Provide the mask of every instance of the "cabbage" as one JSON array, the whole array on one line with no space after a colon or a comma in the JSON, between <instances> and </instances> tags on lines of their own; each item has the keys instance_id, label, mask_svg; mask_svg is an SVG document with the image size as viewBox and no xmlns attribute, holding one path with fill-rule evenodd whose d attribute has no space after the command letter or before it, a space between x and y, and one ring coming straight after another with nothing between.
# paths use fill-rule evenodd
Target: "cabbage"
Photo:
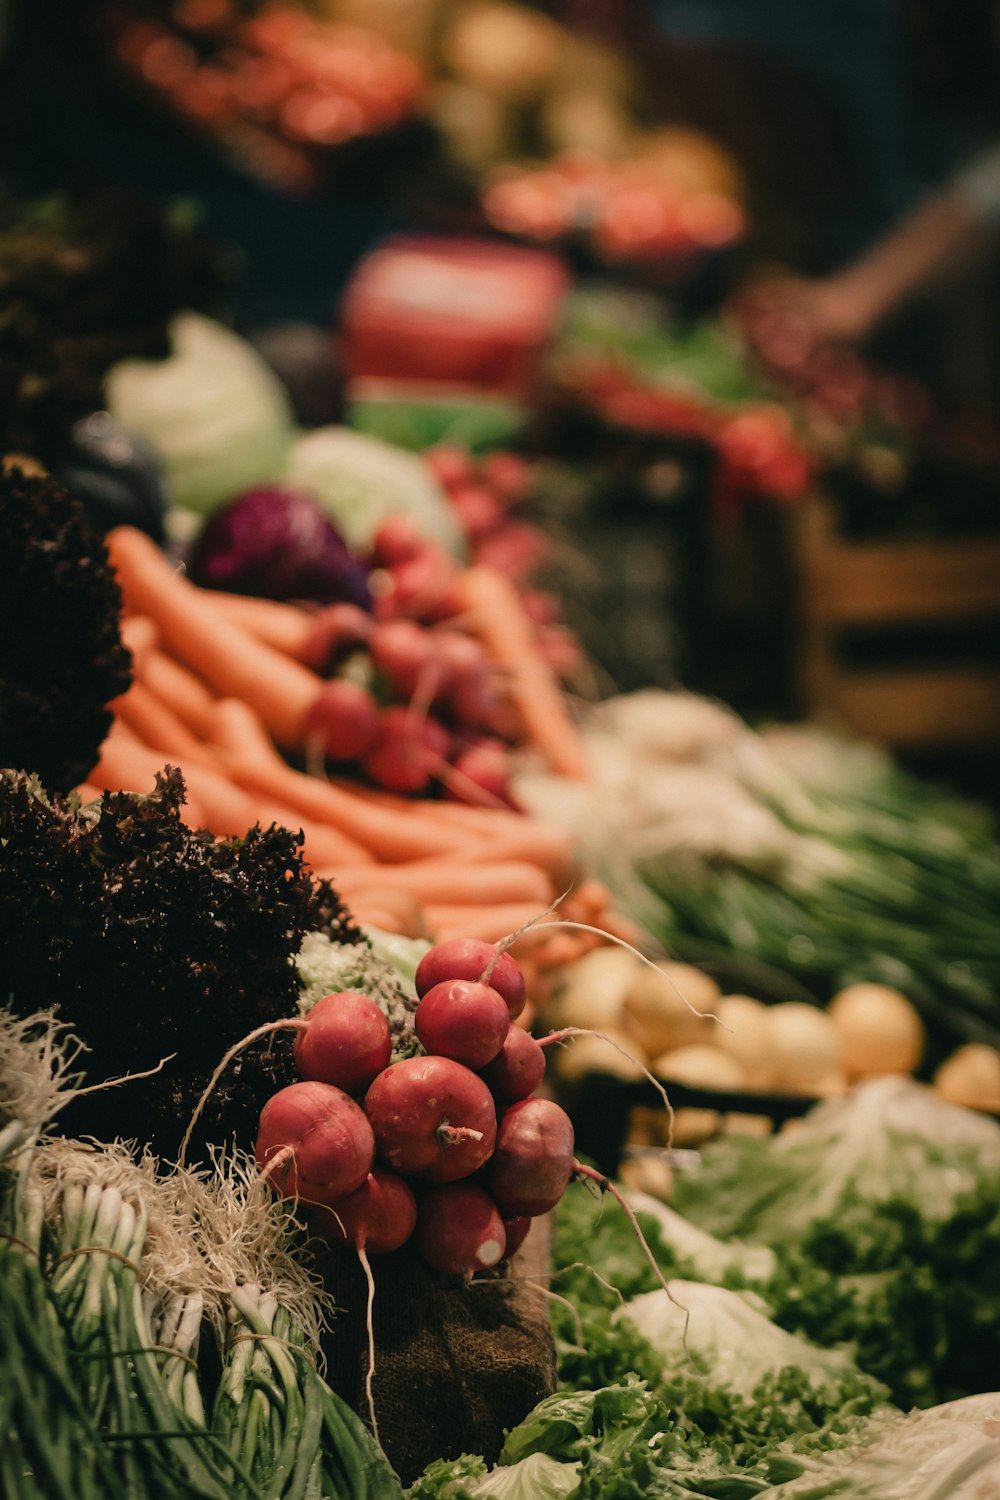
<instances>
[{"instance_id":1,"label":"cabbage","mask_svg":"<svg viewBox=\"0 0 1000 1500\"><path fill-rule=\"evenodd\" d=\"M806 1474L763 1491L758 1500L818 1500L831 1495L847 1500L995 1500L1000 1493L1000 1393L972 1396L905 1417L889 1424L877 1419L873 1425L873 1439L860 1449L854 1448L841 1453L827 1453L806 1461Z\"/></svg>"},{"instance_id":2,"label":"cabbage","mask_svg":"<svg viewBox=\"0 0 1000 1500\"><path fill-rule=\"evenodd\" d=\"M284 476L288 483L315 496L338 527L350 546L360 550L368 548L381 521L392 514L408 515L424 539L438 543L458 557L463 553L462 531L444 493L423 458L343 426L326 426L300 436L292 447Z\"/></svg>"},{"instance_id":3,"label":"cabbage","mask_svg":"<svg viewBox=\"0 0 1000 1500\"><path fill-rule=\"evenodd\" d=\"M926 1086L904 1077L884 1077L860 1084L845 1098L826 1100L811 1110L796 1130L760 1140L731 1136L703 1148L699 1169L678 1181L676 1203L681 1212L712 1234L776 1244L800 1240L817 1220L834 1219L854 1202L881 1203L898 1197L914 1205L927 1223L947 1220L960 1196L974 1189L1000 1167L1000 1124L988 1117L943 1101Z\"/></svg>"},{"instance_id":4,"label":"cabbage","mask_svg":"<svg viewBox=\"0 0 1000 1500\"><path fill-rule=\"evenodd\" d=\"M477 1500L542 1500L564 1500L577 1488L579 1480L579 1463L558 1461L543 1453L533 1453L511 1466L494 1468L486 1477L471 1485L470 1493Z\"/></svg>"},{"instance_id":5,"label":"cabbage","mask_svg":"<svg viewBox=\"0 0 1000 1500\"><path fill-rule=\"evenodd\" d=\"M278 485L254 488L215 510L206 522L190 554L187 565L192 580L207 587L283 600L305 600L323 604L346 601L367 609L372 605L366 567L348 549L334 525L313 498Z\"/></svg>"},{"instance_id":6,"label":"cabbage","mask_svg":"<svg viewBox=\"0 0 1000 1500\"><path fill-rule=\"evenodd\" d=\"M294 433L290 402L281 384L252 346L225 326L191 311L178 314L170 324L171 355L163 360L129 359L112 366L105 379L105 398L112 417L126 429L146 439L163 468L168 496L173 504L205 513L244 489L280 477Z\"/></svg>"},{"instance_id":7,"label":"cabbage","mask_svg":"<svg viewBox=\"0 0 1000 1500\"><path fill-rule=\"evenodd\" d=\"M779 1328L767 1317L760 1299L747 1292L739 1293L699 1282L673 1280L668 1283L670 1296L662 1288L631 1299L615 1314L614 1323L626 1318L663 1357L665 1367L675 1368L689 1356L703 1363L713 1385L723 1386L749 1398L766 1376L790 1367L803 1371L811 1383L819 1385L841 1379L853 1366L844 1351L821 1349Z\"/></svg>"},{"instance_id":8,"label":"cabbage","mask_svg":"<svg viewBox=\"0 0 1000 1500\"><path fill-rule=\"evenodd\" d=\"M641 1192L628 1190L625 1196L633 1209L654 1219L664 1241L678 1257L689 1262L695 1275L710 1281L723 1280L733 1271L749 1281L760 1282L769 1280L775 1273L777 1262L774 1250L762 1245L749 1245L736 1241L724 1242L702 1230L657 1198Z\"/></svg>"}]
</instances>

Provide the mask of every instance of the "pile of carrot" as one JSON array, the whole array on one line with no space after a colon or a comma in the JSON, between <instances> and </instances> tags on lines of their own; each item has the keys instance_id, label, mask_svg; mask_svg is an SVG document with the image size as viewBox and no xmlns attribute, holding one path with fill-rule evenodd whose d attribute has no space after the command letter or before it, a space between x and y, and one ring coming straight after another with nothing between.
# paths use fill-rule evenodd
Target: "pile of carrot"
<instances>
[{"instance_id":1,"label":"pile of carrot","mask_svg":"<svg viewBox=\"0 0 1000 1500\"><path fill-rule=\"evenodd\" d=\"M584 878L565 835L512 810L409 798L296 770L284 755L303 751L308 715L324 681L300 659L311 636L312 617L306 608L259 599L232 600L192 585L142 531L120 526L107 535L108 552L124 597L122 636L133 658L133 684L113 705L115 719L81 795L107 790L149 792L165 763L179 767L187 787L184 821L220 836L244 834L252 825L276 823L302 832L304 858L318 876L330 879L358 919L389 930L433 938L474 937L493 942L540 917L560 897L558 916L624 935L630 925L610 909L608 891L599 881ZM545 917L520 940L518 954L538 976L600 939L559 929L545 931ZM572 744L561 715L547 721L550 734L572 761Z\"/></svg>"}]
</instances>

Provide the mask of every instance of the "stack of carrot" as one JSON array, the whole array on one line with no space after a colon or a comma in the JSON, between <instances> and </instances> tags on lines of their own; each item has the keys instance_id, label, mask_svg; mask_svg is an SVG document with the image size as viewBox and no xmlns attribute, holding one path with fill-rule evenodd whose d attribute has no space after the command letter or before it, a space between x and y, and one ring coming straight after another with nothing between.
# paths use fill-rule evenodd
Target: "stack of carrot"
<instances>
[{"instance_id":1,"label":"stack of carrot","mask_svg":"<svg viewBox=\"0 0 1000 1500\"><path fill-rule=\"evenodd\" d=\"M610 909L607 888L578 869L566 836L514 810L406 797L298 770L285 757L304 750L310 711L324 683L301 659L313 622L305 608L263 600L245 600L238 608L187 580L143 532L120 526L107 535L109 556L124 595L123 637L133 656L134 682L114 704L115 720L82 796L109 790L147 792L166 763L179 767L187 785L186 822L219 835L242 835L252 825L276 823L302 831L304 856L317 875L330 879L359 919L385 929L439 939L469 936L494 941L538 918L569 888L557 916L632 936L630 924ZM546 932L544 919L520 944L520 953L542 974L600 939L560 928ZM568 715L555 724L565 754Z\"/></svg>"}]
</instances>

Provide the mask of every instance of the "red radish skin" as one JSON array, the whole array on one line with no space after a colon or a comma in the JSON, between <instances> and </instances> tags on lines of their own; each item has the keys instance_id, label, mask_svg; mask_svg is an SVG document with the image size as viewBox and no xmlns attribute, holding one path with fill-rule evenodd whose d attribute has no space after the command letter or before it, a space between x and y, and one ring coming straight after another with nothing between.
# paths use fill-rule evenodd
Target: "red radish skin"
<instances>
[{"instance_id":1,"label":"red radish skin","mask_svg":"<svg viewBox=\"0 0 1000 1500\"><path fill-rule=\"evenodd\" d=\"M498 1103L507 1105L526 1099L535 1092L544 1075L546 1067L546 1054L537 1041L522 1027L511 1026L499 1054L480 1073Z\"/></svg>"},{"instance_id":2,"label":"red radish skin","mask_svg":"<svg viewBox=\"0 0 1000 1500\"><path fill-rule=\"evenodd\" d=\"M339 1088L315 1081L299 1081L280 1090L263 1106L255 1148L256 1163L282 1195L312 1203L330 1205L354 1192L366 1179L374 1163L375 1139L370 1122L361 1107Z\"/></svg>"},{"instance_id":3,"label":"red radish skin","mask_svg":"<svg viewBox=\"0 0 1000 1500\"><path fill-rule=\"evenodd\" d=\"M505 1255L506 1239L501 1215L488 1193L475 1184L460 1182L432 1189L423 1196L419 1205L414 1243L423 1260L434 1270L447 1275L469 1275L496 1265Z\"/></svg>"},{"instance_id":4,"label":"red radish skin","mask_svg":"<svg viewBox=\"0 0 1000 1500\"><path fill-rule=\"evenodd\" d=\"M371 693L361 686L345 679L333 679L324 685L309 714L306 733L309 740L318 740L322 753L335 760L344 761L354 760L368 752L376 742L381 727L378 707Z\"/></svg>"},{"instance_id":5,"label":"red radish skin","mask_svg":"<svg viewBox=\"0 0 1000 1500\"><path fill-rule=\"evenodd\" d=\"M362 767L367 775L379 785L390 790L406 793L422 792L427 788L450 751L450 738L444 728L433 719L413 713L406 707L394 707L383 710L375 743L362 758Z\"/></svg>"},{"instance_id":6,"label":"red radish skin","mask_svg":"<svg viewBox=\"0 0 1000 1500\"><path fill-rule=\"evenodd\" d=\"M421 998L430 989L441 982L452 979L482 980L501 994L507 1003L510 1019L514 1020L523 1010L527 999L524 976L517 962L508 954L500 951L495 945L476 939L454 939L436 945L425 954L415 973L416 992Z\"/></svg>"},{"instance_id":7,"label":"red radish skin","mask_svg":"<svg viewBox=\"0 0 1000 1500\"><path fill-rule=\"evenodd\" d=\"M388 1020L377 1004L361 991L344 991L323 996L308 1012L303 1029L296 1035L294 1047L295 1064L301 1078L331 1084L350 1094L362 1094L389 1062L392 1044Z\"/></svg>"},{"instance_id":8,"label":"red radish skin","mask_svg":"<svg viewBox=\"0 0 1000 1500\"><path fill-rule=\"evenodd\" d=\"M448 1183L473 1174L490 1158L496 1139L496 1111L486 1084L472 1071L446 1057L426 1056L404 1059L383 1070L373 1082L364 1099L364 1109L372 1126L378 1158L397 1171L435 1183Z\"/></svg>"},{"instance_id":9,"label":"red radish skin","mask_svg":"<svg viewBox=\"0 0 1000 1500\"><path fill-rule=\"evenodd\" d=\"M375 623L369 613L357 606L342 601L324 608L316 614L300 654L302 662L321 676L327 675L352 651L369 644Z\"/></svg>"},{"instance_id":10,"label":"red radish skin","mask_svg":"<svg viewBox=\"0 0 1000 1500\"><path fill-rule=\"evenodd\" d=\"M513 1105L504 1113L498 1130L495 1148L487 1169L486 1182L489 1191L505 1217L538 1216L551 1210L561 1199L574 1169L574 1136L572 1124L565 1112L552 1101L540 1098L524 1100Z\"/></svg>"},{"instance_id":11,"label":"red radish skin","mask_svg":"<svg viewBox=\"0 0 1000 1500\"><path fill-rule=\"evenodd\" d=\"M418 1037L429 1053L453 1059L471 1069L480 1069L498 1056L511 1025L506 1002L494 988L478 981L457 979L444 982L427 991L416 1008L413 1020Z\"/></svg>"},{"instance_id":12,"label":"red radish skin","mask_svg":"<svg viewBox=\"0 0 1000 1500\"><path fill-rule=\"evenodd\" d=\"M514 804L511 789L511 761L509 749L501 740L490 738L478 742L461 751L452 762L453 779L445 792L455 800L490 806L502 805L511 808Z\"/></svg>"},{"instance_id":13,"label":"red radish skin","mask_svg":"<svg viewBox=\"0 0 1000 1500\"><path fill-rule=\"evenodd\" d=\"M525 1239L531 1227L531 1219L526 1215L504 1219L506 1243L505 1256L509 1259L516 1253Z\"/></svg>"},{"instance_id":14,"label":"red radish skin","mask_svg":"<svg viewBox=\"0 0 1000 1500\"><path fill-rule=\"evenodd\" d=\"M408 702L419 692L427 703L440 694L446 682L447 670L440 656L437 640L428 629L407 618L381 621L374 629L370 644L371 657L376 670L384 675L397 696Z\"/></svg>"},{"instance_id":15,"label":"red radish skin","mask_svg":"<svg viewBox=\"0 0 1000 1500\"><path fill-rule=\"evenodd\" d=\"M406 1182L398 1174L377 1165L359 1188L332 1207L317 1208L313 1214L314 1221L329 1239L376 1254L391 1253L408 1241L414 1231L417 1215L417 1202L414 1194Z\"/></svg>"},{"instance_id":16,"label":"red radish skin","mask_svg":"<svg viewBox=\"0 0 1000 1500\"><path fill-rule=\"evenodd\" d=\"M456 486L471 480L474 473L474 464L466 450L456 446L442 444L427 450L425 454L426 461L440 484L449 491Z\"/></svg>"},{"instance_id":17,"label":"red radish skin","mask_svg":"<svg viewBox=\"0 0 1000 1500\"><path fill-rule=\"evenodd\" d=\"M419 555L425 550L426 543L415 523L403 514L388 517L378 525L372 541L371 560L377 567L390 567Z\"/></svg>"}]
</instances>

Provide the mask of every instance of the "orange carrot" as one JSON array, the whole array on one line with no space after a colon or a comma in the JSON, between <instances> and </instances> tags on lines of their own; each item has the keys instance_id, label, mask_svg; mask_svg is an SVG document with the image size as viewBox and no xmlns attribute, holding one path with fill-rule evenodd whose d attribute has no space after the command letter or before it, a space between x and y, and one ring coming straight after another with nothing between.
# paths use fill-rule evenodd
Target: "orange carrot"
<instances>
[{"instance_id":1,"label":"orange carrot","mask_svg":"<svg viewBox=\"0 0 1000 1500\"><path fill-rule=\"evenodd\" d=\"M289 747L302 745L308 717L323 684L315 674L255 638L226 617L213 603L210 592L193 585L176 572L154 542L138 529L124 526L111 529L106 538L111 563L117 574L129 612L148 614L154 621L167 648L217 692L241 698L255 708L278 744Z\"/></svg>"},{"instance_id":2,"label":"orange carrot","mask_svg":"<svg viewBox=\"0 0 1000 1500\"><path fill-rule=\"evenodd\" d=\"M582 743L568 711L566 700L552 671L538 649L533 623L525 610L513 582L497 570L481 565L459 572L455 581L457 611L466 616L470 626L506 678L507 690L521 720L528 741L539 750L556 773L584 781L589 774Z\"/></svg>"},{"instance_id":3,"label":"orange carrot","mask_svg":"<svg viewBox=\"0 0 1000 1500\"><path fill-rule=\"evenodd\" d=\"M241 836L259 820L254 802L239 788L233 785L222 775L196 763L182 762L176 757L164 757L160 752L116 736L109 736L102 745L98 762L91 774L91 781L103 789L147 793L153 790L156 775L168 764L175 765L181 770L193 804L200 806L202 824L216 834Z\"/></svg>"},{"instance_id":4,"label":"orange carrot","mask_svg":"<svg viewBox=\"0 0 1000 1500\"><path fill-rule=\"evenodd\" d=\"M306 818L285 804L269 800L259 800L253 797L254 819L266 827L273 823L303 834L302 857L315 870L321 868L331 871L328 878L337 883L336 872L343 867L356 868L361 860L370 860L371 856L354 841L329 824Z\"/></svg>"},{"instance_id":5,"label":"orange carrot","mask_svg":"<svg viewBox=\"0 0 1000 1500\"><path fill-rule=\"evenodd\" d=\"M218 747L246 757L258 757L264 765L289 769L275 747L261 719L250 706L238 699L226 697L215 700L208 718L207 737Z\"/></svg>"},{"instance_id":6,"label":"orange carrot","mask_svg":"<svg viewBox=\"0 0 1000 1500\"><path fill-rule=\"evenodd\" d=\"M153 650L146 656L139 678L187 727L199 740L208 739L213 709L217 700L201 680L172 657L159 650Z\"/></svg>"},{"instance_id":7,"label":"orange carrot","mask_svg":"<svg viewBox=\"0 0 1000 1500\"><path fill-rule=\"evenodd\" d=\"M93 801L100 797L101 793L100 789L90 783L84 782L76 786L73 790L80 800L81 804L85 804Z\"/></svg>"},{"instance_id":8,"label":"orange carrot","mask_svg":"<svg viewBox=\"0 0 1000 1500\"><path fill-rule=\"evenodd\" d=\"M460 906L495 904L510 902L536 903L543 910L555 897L550 882L536 866L522 862L471 865L465 862L440 859L355 869L345 867L329 871L329 877L343 894L372 890L378 887L404 890L423 902Z\"/></svg>"},{"instance_id":9,"label":"orange carrot","mask_svg":"<svg viewBox=\"0 0 1000 1500\"><path fill-rule=\"evenodd\" d=\"M389 864L445 855L449 850L465 852L469 841L437 824L429 817L406 822L357 794L352 794L323 780L281 765L268 765L257 755L219 749L220 759L236 783L257 795L277 799L306 816L333 826L368 852L368 857Z\"/></svg>"},{"instance_id":10,"label":"orange carrot","mask_svg":"<svg viewBox=\"0 0 1000 1500\"><path fill-rule=\"evenodd\" d=\"M302 652L311 635L313 624L313 613L296 605L252 596L210 590L212 602L229 620L276 650L300 660Z\"/></svg>"},{"instance_id":11,"label":"orange carrot","mask_svg":"<svg viewBox=\"0 0 1000 1500\"><path fill-rule=\"evenodd\" d=\"M426 907L427 919L435 941L441 942L454 938L472 937L494 944L529 922L541 918L539 925L548 919L542 917L543 907L533 903L514 902L480 906L442 905L428 903Z\"/></svg>"},{"instance_id":12,"label":"orange carrot","mask_svg":"<svg viewBox=\"0 0 1000 1500\"><path fill-rule=\"evenodd\" d=\"M423 909L416 900L399 891L375 890L359 893L348 902L351 915L360 923L388 932L414 938L427 938L429 934Z\"/></svg>"},{"instance_id":13,"label":"orange carrot","mask_svg":"<svg viewBox=\"0 0 1000 1500\"><path fill-rule=\"evenodd\" d=\"M132 657L133 676L141 676L144 669L144 664L149 652L157 648L159 641L159 633L153 621L145 615L125 615L120 622L121 639Z\"/></svg>"},{"instance_id":14,"label":"orange carrot","mask_svg":"<svg viewBox=\"0 0 1000 1500\"><path fill-rule=\"evenodd\" d=\"M140 742L168 757L181 757L212 765L215 759L212 751L201 743L182 720L150 690L142 680L135 680L127 691L110 705L118 717L133 731Z\"/></svg>"}]
</instances>

